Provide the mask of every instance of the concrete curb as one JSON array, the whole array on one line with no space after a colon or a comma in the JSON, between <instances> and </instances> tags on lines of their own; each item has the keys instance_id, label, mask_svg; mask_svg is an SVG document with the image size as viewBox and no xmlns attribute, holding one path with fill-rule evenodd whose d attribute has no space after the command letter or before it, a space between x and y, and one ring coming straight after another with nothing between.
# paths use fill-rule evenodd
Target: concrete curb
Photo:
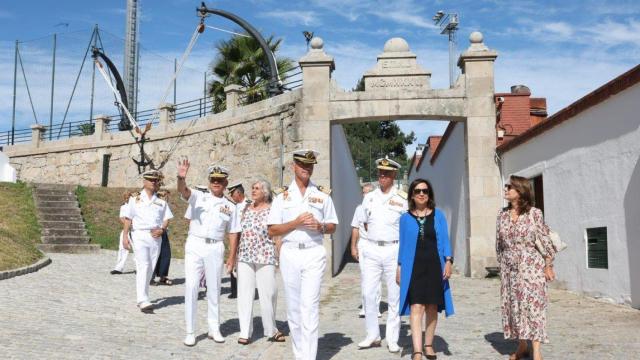
<instances>
[{"instance_id":1,"label":"concrete curb","mask_svg":"<svg viewBox=\"0 0 640 360\"><path fill-rule=\"evenodd\" d=\"M27 274L35 272L48 265L53 261L47 256L47 255L43 253L44 258L40 259L36 263L21 268L9 270L4 271L0 272L0 281Z\"/></svg>"}]
</instances>

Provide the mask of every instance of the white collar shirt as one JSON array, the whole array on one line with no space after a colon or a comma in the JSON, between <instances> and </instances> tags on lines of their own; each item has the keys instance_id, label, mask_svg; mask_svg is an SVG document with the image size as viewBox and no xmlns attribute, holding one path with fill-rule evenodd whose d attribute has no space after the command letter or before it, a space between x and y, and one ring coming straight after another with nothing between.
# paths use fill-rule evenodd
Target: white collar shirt
<instances>
[{"instance_id":1,"label":"white collar shirt","mask_svg":"<svg viewBox=\"0 0 640 360\"><path fill-rule=\"evenodd\" d=\"M294 180L286 191L276 196L273 202L267 221L268 225L284 224L293 220L301 214L305 212L310 212L318 222L323 223L339 224L331 197L327 194L319 190L315 184L310 181L303 196ZM283 236L283 242L290 242L305 243L310 242L321 242L324 236L321 232L299 227Z\"/></svg>"},{"instance_id":2,"label":"white collar shirt","mask_svg":"<svg viewBox=\"0 0 640 360\"><path fill-rule=\"evenodd\" d=\"M367 230L365 227L365 218L363 205L359 204L356 208L351 225L353 228L357 228L358 230L359 241L367 240Z\"/></svg>"},{"instance_id":3,"label":"white collar shirt","mask_svg":"<svg viewBox=\"0 0 640 360\"><path fill-rule=\"evenodd\" d=\"M128 211L128 201L127 203L122 205L120 208L119 216L120 218L124 218L127 217Z\"/></svg>"},{"instance_id":4,"label":"white collar shirt","mask_svg":"<svg viewBox=\"0 0 640 360\"><path fill-rule=\"evenodd\" d=\"M396 188L392 188L389 192L385 194L378 188L366 195L363 201L362 205L364 209L364 219L367 224L367 234L368 240L375 241L395 241L399 240L399 221L400 217L408 208L407 200L399 195Z\"/></svg>"},{"instance_id":5,"label":"white collar shirt","mask_svg":"<svg viewBox=\"0 0 640 360\"><path fill-rule=\"evenodd\" d=\"M209 192L205 193L191 188L191 195L188 200L188 208L185 217L190 220L189 230L188 234L194 236L202 238L209 238L217 240L223 240L226 233L237 233L241 230L237 221L236 206L230 201L224 197L217 197Z\"/></svg>"},{"instance_id":6,"label":"white collar shirt","mask_svg":"<svg viewBox=\"0 0 640 360\"><path fill-rule=\"evenodd\" d=\"M120 208L124 211L123 216L132 220L132 230L136 231L141 230L149 230L161 228L164 222L174 217L166 201L157 197L156 192L149 197L144 189L135 196L131 196L126 206L126 209Z\"/></svg>"}]
</instances>

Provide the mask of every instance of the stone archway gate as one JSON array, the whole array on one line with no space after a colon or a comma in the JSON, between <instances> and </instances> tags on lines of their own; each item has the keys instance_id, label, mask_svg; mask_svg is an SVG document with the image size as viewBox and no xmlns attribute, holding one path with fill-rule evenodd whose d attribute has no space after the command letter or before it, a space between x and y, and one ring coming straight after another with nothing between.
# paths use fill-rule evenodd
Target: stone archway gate
<instances>
[{"instance_id":1,"label":"stone archway gate","mask_svg":"<svg viewBox=\"0 0 640 360\"><path fill-rule=\"evenodd\" d=\"M468 260L471 276L484 276L486 266L495 266L495 216L501 204L500 173L495 160L496 132L495 128L496 114L494 99L494 62L498 54L484 46L482 34L475 32L470 35L470 47L460 55L458 63L463 72L451 89L430 89L430 72L423 69L416 63L416 55L410 52L408 44L401 38L390 39L385 45L384 51L378 58L376 67L364 74L365 92L345 92L336 88L331 81L331 72L334 67L333 58L324 53L322 40L314 39L308 54L299 61L303 71L304 94L300 111L303 119L300 130L305 147L312 147L325 154L330 153L331 158L323 157L314 176L321 182L331 182L334 192L334 199L342 222L333 243L333 271L337 270L349 238L351 217L356 204L360 200L358 187L354 185L354 174L347 172L341 162L351 160L344 155L345 146L339 147L342 136L333 125L352 122L377 120L430 119L457 121L465 123L466 169L468 194L466 196L468 213L456 215L466 220L469 259L457 259L461 261Z\"/></svg>"},{"instance_id":2,"label":"stone archway gate","mask_svg":"<svg viewBox=\"0 0 640 360\"><path fill-rule=\"evenodd\" d=\"M322 185L330 184L341 224L331 243L327 238L325 245L332 260L331 273L338 272L349 239L351 215L360 198L360 189L341 124L352 122L379 120L428 119L457 121L465 124L467 200L467 213L456 215L466 222L469 259L456 259L469 262L472 276L484 276L484 267L495 265L495 214L501 204L499 168L494 161L495 145L494 62L498 54L485 46L481 34L476 32L470 35L470 47L460 55L458 64L463 72L451 89L430 89L430 72L421 68L404 40L397 38L389 40L374 69L364 74L366 92L343 92L330 80L335 61L323 51L323 41L318 38L312 39L310 50L299 62L302 69L303 87L248 106L238 106L239 87L232 85L226 88L228 110L192 121L175 122L172 103L160 105L160 124L149 131L146 151L155 159L172 158L163 169L167 176L166 187L174 187L175 159L188 156L193 165L189 183L194 185L206 180L205 169L212 162L223 163L231 168L231 181L243 181L246 185L258 176L266 178L276 185L290 182L291 151L301 148L314 148L322 153L314 174L314 181ZM33 125L32 142L4 148L21 181L76 184L99 186L107 180L107 186L132 187L140 184L135 164L131 160L139 151L129 133L107 132L108 117L98 115L94 135L45 142L42 135L47 129L40 125Z\"/></svg>"}]
</instances>

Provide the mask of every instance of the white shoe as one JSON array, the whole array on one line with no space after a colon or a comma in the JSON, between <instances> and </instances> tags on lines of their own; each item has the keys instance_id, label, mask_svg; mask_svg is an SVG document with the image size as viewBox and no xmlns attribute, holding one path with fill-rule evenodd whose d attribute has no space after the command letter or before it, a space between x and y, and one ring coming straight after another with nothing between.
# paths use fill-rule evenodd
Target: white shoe
<instances>
[{"instance_id":1,"label":"white shoe","mask_svg":"<svg viewBox=\"0 0 640 360\"><path fill-rule=\"evenodd\" d=\"M382 314L383 313L378 312L377 317L380 318L381 318Z\"/></svg>"},{"instance_id":2,"label":"white shoe","mask_svg":"<svg viewBox=\"0 0 640 360\"><path fill-rule=\"evenodd\" d=\"M388 348L389 352L394 353L396 353L400 351L402 349L395 343L388 343Z\"/></svg>"},{"instance_id":3,"label":"white shoe","mask_svg":"<svg viewBox=\"0 0 640 360\"><path fill-rule=\"evenodd\" d=\"M223 343L225 342L225 338L222 335L219 330L215 330L217 331L209 331L208 336L208 338L213 340L214 342L219 343Z\"/></svg>"},{"instance_id":4,"label":"white shoe","mask_svg":"<svg viewBox=\"0 0 640 360\"><path fill-rule=\"evenodd\" d=\"M138 304L139 309L143 312L148 313L153 311L153 304L147 301L145 301Z\"/></svg>"},{"instance_id":5,"label":"white shoe","mask_svg":"<svg viewBox=\"0 0 640 360\"><path fill-rule=\"evenodd\" d=\"M361 318L365 317L365 313L364 308L362 308L359 313L359 317Z\"/></svg>"},{"instance_id":6,"label":"white shoe","mask_svg":"<svg viewBox=\"0 0 640 360\"><path fill-rule=\"evenodd\" d=\"M376 347L380 347L381 345L381 338L379 337L377 338L372 340L368 339L363 340L362 342L358 343L358 348L360 349L364 349Z\"/></svg>"},{"instance_id":7,"label":"white shoe","mask_svg":"<svg viewBox=\"0 0 640 360\"><path fill-rule=\"evenodd\" d=\"M196 338L194 334L192 332L191 334L187 334L183 342L185 346L194 346L196 343Z\"/></svg>"}]
</instances>

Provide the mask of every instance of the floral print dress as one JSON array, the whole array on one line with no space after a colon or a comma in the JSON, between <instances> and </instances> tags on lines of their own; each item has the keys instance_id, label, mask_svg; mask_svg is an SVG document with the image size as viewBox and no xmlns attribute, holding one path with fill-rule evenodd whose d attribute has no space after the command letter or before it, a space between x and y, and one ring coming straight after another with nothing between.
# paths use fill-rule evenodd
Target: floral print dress
<instances>
[{"instance_id":1,"label":"floral print dress","mask_svg":"<svg viewBox=\"0 0 640 360\"><path fill-rule=\"evenodd\" d=\"M511 219L509 210L505 209L500 212L497 219L497 236L496 247L501 279L501 306L504 337L510 339L532 340L548 343L548 339L546 331L546 311L548 303L547 284L544 273L545 261L542 255L536 248L535 242L537 236L548 255L553 259L555 252L552 242L548 236L549 229L543 220L543 215L540 209L531 207L530 213L521 213L515 221Z\"/></svg>"},{"instance_id":2,"label":"floral print dress","mask_svg":"<svg viewBox=\"0 0 640 360\"><path fill-rule=\"evenodd\" d=\"M242 230L240 240L238 254L238 261L248 263L270 265L278 265L277 259L275 253L275 242L268 236L267 219L270 209L269 207L259 210L252 209L251 205L247 205L247 207L244 211L241 218L241 226Z\"/></svg>"}]
</instances>

